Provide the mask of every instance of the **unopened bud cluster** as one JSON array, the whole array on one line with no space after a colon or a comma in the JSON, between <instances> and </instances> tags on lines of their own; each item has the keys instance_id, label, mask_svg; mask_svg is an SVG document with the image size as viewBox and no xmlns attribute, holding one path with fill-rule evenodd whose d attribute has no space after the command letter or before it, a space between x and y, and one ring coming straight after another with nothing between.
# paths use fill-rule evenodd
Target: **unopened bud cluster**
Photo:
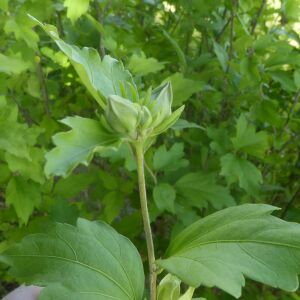
<instances>
[{"instance_id":1,"label":"unopened bud cluster","mask_svg":"<svg viewBox=\"0 0 300 300\"><path fill-rule=\"evenodd\" d=\"M170 83L167 83L153 91L149 90L144 98L139 99L138 97L133 101L117 95L110 95L107 99L107 104L102 121L103 125L110 131L120 134L123 139L131 141L135 141L139 139L145 140L161 133L173 125L178 119L183 109L183 106L172 113L172 88Z\"/></svg>"}]
</instances>

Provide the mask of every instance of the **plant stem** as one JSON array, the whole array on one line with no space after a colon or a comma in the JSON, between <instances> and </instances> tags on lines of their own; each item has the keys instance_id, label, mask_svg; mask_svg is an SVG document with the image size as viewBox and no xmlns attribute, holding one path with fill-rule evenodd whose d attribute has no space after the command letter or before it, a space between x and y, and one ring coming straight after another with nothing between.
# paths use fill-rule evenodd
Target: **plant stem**
<instances>
[{"instance_id":1,"label":"plant stem","mask_svg":"<svg viewBox=\"0 0 300 300\"><path fill-rule=\"evenodd\" d=\"M145 182L144 165L144 153L143 144L139 141L135 146L136 151L137 167L138 179L140 199L142 215L147 246L148 258L149 267L150 293L150 300L156 300L156 277L157 277L155 265L155 257L153 241L148 210L146 188Z\"/></svg>"}]
</instances>

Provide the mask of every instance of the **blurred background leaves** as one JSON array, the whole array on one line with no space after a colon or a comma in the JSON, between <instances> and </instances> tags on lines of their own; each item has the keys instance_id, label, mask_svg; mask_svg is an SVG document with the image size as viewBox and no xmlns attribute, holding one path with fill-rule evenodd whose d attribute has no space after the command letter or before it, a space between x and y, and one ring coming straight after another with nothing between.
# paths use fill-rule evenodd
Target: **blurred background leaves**
<instances>
[{"instance_id":1,"label":"blurred background leaves","mask_svg":"<svg viewBox=\"0 0 300 300\"><path fill-rule=\"evenodd\" d=\"M162 255L170 237L197 219L221 208L243 203L268 203L282 208L278 215L290 221L300 222L299 150L300 100L300 0L171 0L167 1L153 0L44 0L0 0L0 244L0 252L29 233L42 231L54 221L74 224L77 216L107 221L121 233L127 235L141 251L142 257L147 258L139 210L135 164L131 150L124 145L117 151L110 151L94 158L90 167L79 166L70 177L46 179L43 174L45 151L53 147L51 135L67 128L57 121L68 115L92 117L99 108L80 81L66 57L39 28L33 29L33 21L27 17L28 13L42 21L56 25L62 38L69 43L96 48L102 57L106 53L121 60L133 74L140 89L146 90L150 85L154 87L167 80L172 81L175 107L185 104L186 108L182 118L194 124L183 130L179 125L158 139L154 147L146 154L148 191L157 256ZM299 295L275 291L264 286L248 282L242 299L300 299ZM0 269L0 296L12 289L16 284L1 264ZM201 289L199 295L208 299L233 299L216 289Z\"/></svg>"}]
</instances>

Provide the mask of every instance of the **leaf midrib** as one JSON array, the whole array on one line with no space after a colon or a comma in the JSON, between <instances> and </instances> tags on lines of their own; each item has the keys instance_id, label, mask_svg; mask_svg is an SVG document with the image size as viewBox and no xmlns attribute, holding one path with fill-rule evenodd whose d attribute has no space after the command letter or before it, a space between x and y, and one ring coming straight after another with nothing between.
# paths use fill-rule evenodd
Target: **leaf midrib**
<instances>
[{"instance_id":1,"label":"leaf midrib","mask_svg":"<svg viewBox=\"0 0 300 300\"><path fill-rule=\"evenodd\" d=\"M270 246L276 246L281 247L292 248L297 250L300 251L300 246L298 246L290 244L275 242L268 241L254 240L237 240L231 239L233 240L216 240L199 243L199 244L192 246L186 248L181 251L178 251L175 255L170 255L169 259L170 258L173 256L180 256L177 254L182 254L192 249L207 245L221 243L237 243L235 244L241 243L245 243L264 244Z\"/></svg>"},{"instance_id":2,"label":"leaf midrib","mask_svg":"<svg viewBox=\"0 0 300 300\"><path fill-rule=\"evenodd\" d=\"M89 269L100 274L108 279L112 282L125 294L129 297L128 300L131 297L127 292L120 284L107 274L104 272L89 265L82 263L82 262L66 258L57 256L45 255L9 255L9 254L6 256L11 257L34 257L40 259L55 259L65 261L69 263L73 263Z\"/></svg>"}]
</instances>

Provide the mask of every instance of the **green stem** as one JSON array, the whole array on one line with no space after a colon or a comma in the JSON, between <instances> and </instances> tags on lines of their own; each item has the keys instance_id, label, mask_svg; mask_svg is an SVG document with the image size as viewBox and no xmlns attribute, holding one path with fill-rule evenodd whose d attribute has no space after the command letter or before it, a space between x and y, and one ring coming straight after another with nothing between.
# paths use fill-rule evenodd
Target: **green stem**
<instances>
[{"instance_id":1,"label":"green stem","mask_svg":"<svg viewBox=\"0 0 300 300\"><path fill-rule=\"evenodd\" d=\"M143 220L145 234L147 247L149 268L150 292L150 300L156 300L156 277L157 277L155 265L155 257L153 241L148 210L146 188L145 182L144 165L144 151L142 142L138 142L135 146L136 151L137 167L138 179L140 199L141 208Z\"/></svg>"}]
</instances>

